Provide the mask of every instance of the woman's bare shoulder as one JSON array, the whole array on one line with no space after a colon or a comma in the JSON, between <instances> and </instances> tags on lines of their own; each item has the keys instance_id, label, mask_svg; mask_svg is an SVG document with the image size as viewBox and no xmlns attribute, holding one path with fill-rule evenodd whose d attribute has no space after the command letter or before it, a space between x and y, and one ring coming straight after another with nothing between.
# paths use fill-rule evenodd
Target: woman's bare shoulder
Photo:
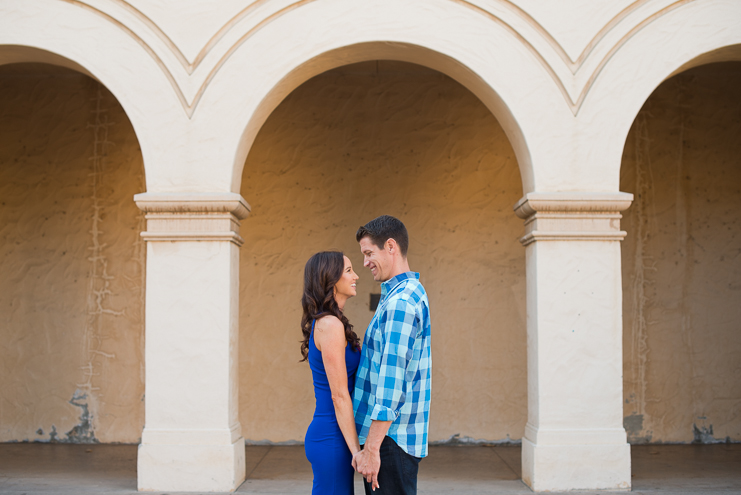
<instances>
[{"instance_id":1,"label":"woman's bare shoulder","mask_svg":"<svg viewBox=\"0 0 741 495\"><path fill-rule=\"evenodd\" d=\"M315 329L321 332L332 332L340 331L344 333L344 326L340 320L336 316L332 315L326 315L317 320L315 327Z\"/></svg>"},{"instance_id":2,"label":"woman's bare shoulder","mask_svg":"<svg viewBox=\"0 0 741 495\"><path fill-rule=\"evenodd\" d=\"M318 320L315 326L314 340L317 347L321 352L325 345L331 346L333 347L345 339L344 331L344 327L341 321L336 317L332 315L327 315Z\"/></svg>"}]
</instances>

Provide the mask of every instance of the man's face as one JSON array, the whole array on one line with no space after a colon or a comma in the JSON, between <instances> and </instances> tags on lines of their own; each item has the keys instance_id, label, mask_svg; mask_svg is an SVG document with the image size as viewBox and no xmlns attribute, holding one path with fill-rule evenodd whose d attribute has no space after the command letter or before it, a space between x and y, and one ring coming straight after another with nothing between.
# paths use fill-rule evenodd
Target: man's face
<instances>
[{"instance_id":1,"label":"man's face","mask_svg":"<svg viewBox=\"0 0 741 495\"><path fill-rule=\"evenodd\" d=\"M364 266L371 270L374 280L379 282L383 282L389 279L389 275L391 271L392 260L391 255L388 250L380 248L372 242L369 237L364 237L359 241L361 252L364 258Z\"/></svg>"}]
</instances>

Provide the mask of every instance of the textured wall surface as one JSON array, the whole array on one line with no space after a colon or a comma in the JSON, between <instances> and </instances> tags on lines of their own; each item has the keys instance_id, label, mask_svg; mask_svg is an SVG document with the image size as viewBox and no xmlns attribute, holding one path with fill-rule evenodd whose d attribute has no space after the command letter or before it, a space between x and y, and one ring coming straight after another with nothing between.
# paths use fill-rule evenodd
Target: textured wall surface
<instances>
[{"instance_id":1,"label":"textured wall surface","mask_svg":"<svg viewBox=\"0 0 741 495\"><path fill-rule=\"evenodd\" d=\"M143 343L144 249L139 236L144 220L131 197L144 189L143 168L136 138L123 110L107 90L89 78L75 72L44 65L11 65L0 67L0 261L2 276L0 293L0 441L138 442L143 424Z\"/></svg>"},{"instance_id":2,"label":"textured wall surface","mask_svg":"<svg viewBox=\"0 0 741 495\"><path fill-rule=\"evenodd\" d=\"M347 313L361 335L371 316L367 299L379 289L363 266L353 234L359 225L381 213L396 214L407 223L412 239L411 268L421 272L432 303L434 370L431 439L444 440L454 435L495 441L521 438L526 414L524 250L516 240L524 230L510 208L521 195L519 173L509 144L493 116L466 90L443 75L413 66L383 62L348 67L317 77L297 89L268 119L247 161L241 191L254 210L241 229L246 242L241 251L240 413L245 438L252 441L301 441L314 409L309 366L298 363L301 280L304 261L318 249L337 248L349 254L360 277L358 297L348 303ZM130 197L144 190L141 159L135 135L124 113L110 93L85 76L47 66L0 67L0 242L3 282L0 289L0 440L137 442L143 425L143 247L138 235L144 221ZM679 442L741 439L739 369L741 359L740 296L741 150L741 68L733 64L701 67L667 81L649 98L626 141L621 189L636 194L635 204L625 213L623 255L626 427L632 442Z\"/></svg>"},{"instance_id":3,"label":"textured wall surface","mask_svg":"<svg viewBox=\"0 0 741 495\"><path fill-rule=\"evenodd\" d=\"M430 299L433 337L433 383L430 440L445 440L454 435L498 441L521 438L526 418L525 251L518 241L523 226L511 209L522 193L518 168L508 141L494 117L471 93L444 75L412 65L387 62L369 62L324 73L299 87L274 112L263 127L245 164L241 193L254 208L241 228L246 241L241 253L240 413L244 436L248 441L302 441L313 413L314 401L309 364L298 363L303 267L310 255L320 250L337 248L347 253L360 277L357 297L348 302L346 313L361 336L370 320L369 294L381 290L364 267L354 235L358 226L381 214L393 214L404 221L410 233L410 267L420 273Z\"/></svg>"},{"instance_id":4,"label":"textured wall surface","mask_svg":"<svg viewBox=\"0 0 741 495\"><path fill-rule=\"evenodd\" d=\"M637 442L741 441L741 227L741 63L701 66L666 81L652 94L637 117L626 143L621 178L621 190L635 193L635 202L624 216L623 227L629 233L623 245L625 424L631 442Z\"/></svg>"}]
</instances>

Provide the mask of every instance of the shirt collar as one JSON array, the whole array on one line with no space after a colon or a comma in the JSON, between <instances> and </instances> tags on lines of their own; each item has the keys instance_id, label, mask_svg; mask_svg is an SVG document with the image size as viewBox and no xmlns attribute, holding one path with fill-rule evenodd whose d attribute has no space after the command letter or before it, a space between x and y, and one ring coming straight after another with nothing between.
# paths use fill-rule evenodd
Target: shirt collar
<instances>
[{"instance_id":1,"label":"shirt collar","mask_svg":"<svg viewBox=\"0 0 741 495\"><path fill-rule=\"evenodd\" d=\"M416 272L408 271L395 276L381 284L381 293L383 298L394 289L402 282L408 279L417 279L418 281L420 275Z\"/></svg>"}]
</instances>

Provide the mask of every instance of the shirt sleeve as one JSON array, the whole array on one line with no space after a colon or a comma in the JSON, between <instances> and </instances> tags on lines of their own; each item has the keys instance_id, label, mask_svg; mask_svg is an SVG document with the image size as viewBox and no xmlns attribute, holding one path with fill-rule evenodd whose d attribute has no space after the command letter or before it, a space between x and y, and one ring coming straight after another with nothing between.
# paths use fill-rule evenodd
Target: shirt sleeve
<instances>
[{"instance_id":1,"label":"shirt sleeve","mask_svg":"<svg viewBox=\"0 0 741 495\"><path fill-rule=\"evenodd\" d=\"M380 322L383 338L383 348L375 396L375 402L371 415L371 420L386 421L395 421L406 398L406 377L413 355L415 342L419 325L414 304L406 299L396 299L388 304Z\"/></svg>"}]
</instances>

